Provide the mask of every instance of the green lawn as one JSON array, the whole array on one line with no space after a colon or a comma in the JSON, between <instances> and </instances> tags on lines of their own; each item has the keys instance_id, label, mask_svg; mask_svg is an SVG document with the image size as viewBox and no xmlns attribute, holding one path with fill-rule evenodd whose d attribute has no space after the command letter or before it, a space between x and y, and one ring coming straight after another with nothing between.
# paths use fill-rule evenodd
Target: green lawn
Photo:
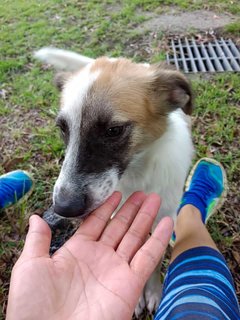
<instances>
[{"instance_id":1,"label":"green lawn","mask_svg":"<svg viewBox=\"0 0 240 320\"><path fill-rule=\"evenodd\" d=\"M203 1L177 0L173 1L147 0L125 0L118 2L107 0L98 1L94 0L84 1L73 0L67 1L56 0L40 1L27 0L18 1L2 0L0 4L0 162L0 173L18 168L22 168L31 172L35 180L35 189L30 198L13 209L11 208L0 213L0 305L4 306L0 314L0 320L4 316L10 271L22 247L27 227L26 217L35 212L40 214L50 205L52 188L59 171L59 164L63 155L63 145L53 122L58 108L58 95L52 83L54 72L32 59L32 51L48 45L70 49L92 57L101 55L118 56L126 56L138 61L156 62L166 56L160 41L165 41L165 35L160 32L153 38L150 31L143 32L138 29L138 25L149 18L148 12L167 12L173 3L181 10L208 9L240 15L240 1ZM236 252L240 240L239 233L239 200L237 194L240 188L240 150L239 146L240 126L240 99L239 74L221 74L208 79L200 78L192 80L196 98L193 119L193 134L196 147L196 158L211 156L221 161L227 170L229 182L229 196L222 210L210 222L209 227L214 239L226 257L236 281L238 293L240 293L240 284L236 274L239 263ZM224 29L229 34L239 35L240 23L236 22Z\"/></svg>"}]
</instances>

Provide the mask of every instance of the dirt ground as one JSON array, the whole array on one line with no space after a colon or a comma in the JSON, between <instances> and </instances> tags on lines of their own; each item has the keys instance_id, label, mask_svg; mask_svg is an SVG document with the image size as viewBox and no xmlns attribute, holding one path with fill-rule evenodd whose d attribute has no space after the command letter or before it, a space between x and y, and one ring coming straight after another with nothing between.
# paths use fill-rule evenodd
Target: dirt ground
<instances>
[{"instance_id":1,"label":"dirt ground","mask_svg":"<svg viewBox=\"0 0 240 320\"><path fill-rule=\"evenodd\" d=\"M217 13L212 11L202 10L198 10L191 12L179 12L179 10L172 9L166 13L160 15L149 13L150 19L141 25L143 26L139 27L149 30L160 30L166 32L177 33L177 34L185 32L194 31L206 31L210 32L212 30L223 27L228 24L237 21L236 16L229 14Z\"/></svg>"}]
</instances>

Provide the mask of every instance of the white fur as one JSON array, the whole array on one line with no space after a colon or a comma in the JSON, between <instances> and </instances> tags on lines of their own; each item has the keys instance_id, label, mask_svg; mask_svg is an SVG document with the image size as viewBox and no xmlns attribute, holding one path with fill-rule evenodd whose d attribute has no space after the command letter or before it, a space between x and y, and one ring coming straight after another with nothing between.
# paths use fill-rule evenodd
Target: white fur
<instances>
[{"instance_id":1,"label":"white fur","mask_svg":"<svg viewBox=\"0 0 240 320\"><path fill-rule=\"evenodd\" d=\"M176 210L182 195L182 187L186 178L187 173L190 166L193 153L193 147L189 128L185 119L184 118L185 116L181 110L177 110L177 111L170 113L168 121L169 125L167 130L162 137L150 145L142 154L138 155L126 169L122 178L119 182L117 189L123 193L124 201L128 196L128 195L137 190L142 190L147 193L154 192L158 193L162 199L162 205L155 224L164 216L171 215L174 219L176 216Z\"/></svg>"},{"instance_id":2,"label":"white fur","mask_svg":"<svg viewBox=\"0 0 240 320\"><path fill-rule=\"evenodd\" d=\"M161 196L162 202L159 212L154 224L154 228L163 216L172 216L175 221L177 208L180 202L183 190L182 190L191 162L194 150L192 143L190 131L183 112L178 110L169 114L168 125L168 129L162 137L153 143L141 154L136 157L128 167L118 185L117 189L123 193L123 202L133 192L137 190L142 190L146 193L155 192ZM146 306L151 314L158 306L160 299L161 288L160 277L160 265L153 273L145 286L144 291L135 310L135 316L140 316Z\"/></svg>"},{"instance_id":3,"label":"white fur","mask_svg":"<svg viewBox=\"0 0 240 320\"><path fill-rule=\"evenodd\" d=\"M102 203L102 202L104 198L104 202L109 196L109 194L112 194L116 188L118 181L118 172L116 168L113 168L105 172L97 179L93 179L88 185L90 192L94 195L95 199L94 208ZM92 211L90 207L90 212Z\"/></svg>"},{"instance_id":4,"label":"white fur","mask_svg":"<svg viewBox=\"0 0 240 320\"><path fill-rule=\"evenodd\" d=\"M79 69L94 61L95 60L81 55L74 52L64 50L55 48L45 47L47 48L43 48L36 52L34 54L35 57L45 63L53 65L56 69L61 70L74 71Z\"/></svg>"},{"instance_id":5,"label":"white fur","mask_svg":"<svg viewBox=\"0 0 240 320\"><path fill-rule=\"evenodd\" d=\"M68 80L64 86L62 93L62 112L65 112L69 116L70 116L73 121L76 122L76 120L74 120L79 113L81 113L81 105L88 92L90 88L94 82L98 77L101 71L90 72L91 63L89 64L79 72L75 74Z\"/></svg>"}]
</instances>

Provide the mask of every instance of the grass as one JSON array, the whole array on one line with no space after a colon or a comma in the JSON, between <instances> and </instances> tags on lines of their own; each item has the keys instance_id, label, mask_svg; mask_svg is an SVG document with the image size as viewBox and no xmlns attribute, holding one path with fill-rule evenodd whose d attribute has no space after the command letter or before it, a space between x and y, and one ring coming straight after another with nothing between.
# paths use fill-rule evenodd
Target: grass
<instances>
[{"instance_id":1,"label":"grass","mask_svg":"<svg viewBox=\"0 0 240 320\"><path fill-rule=\"evenodd\" d=\"M239 82L239 74L224 74L213 78L209 81L199 80L193 82L193 86L196 93L196 107L193 118L193 136L196 148L196 158L200 158L206 156L213 157L222 163L227 172L231 197L229 196L227 202L231 207L232 211L230 215L238 212L237 202L238 192L235 188L235 183L240 179L240 153L238 140L239 134L239 124L240 118L239 105L239 96L240 92L238 84ZM210 218L210 230L214 240L218 243L228 246L230 242L229 237L221 233L222 226L217 223L214 217L212 221ZM223 208L217 217L217 220L223 221L229 213L226 213L226 208ZM236 225L231 227L238 229L237 220ZM229 234L233 235L235 231L231 230ZM236 206L232 205L235 201Z\"/></svg>"},{"instance_id":2,"label":"grass","mask_svg":"<svg viewBox=\"0 0 240 320\"><path fill-rule=\"evenodd\" d=\"M220 13L223 12L228 12L234 14L238 14L240 11L240 5L238 0L233 1L229 1L227 2L223 0L211 0L207 1L197 0L176 0L174 1L168 0L166 1L160 1L164 4L173 5L179 6L178 7L187 11L192 10L203 10L201 9L210 10L214 10Z\"/></svg>"},{"instance_id":3,"label":"grass","mask_svg":"<svg viewBox=\"0 0 240 320\"><path fill-rule=\"evenodd\" d=\"M224 29L225 32L236 35L237 36L239 36L240 32L240 21L238 21L227 25Z\"/></svg>"},{"instance_id":4,"label":"grass","mask_svg":"<svg viewBox=\"0 0 240 320\"><path fill-rule=\"evenodd\" d=\"M139 31L138 26L150 17L145 12L156 12L169 9L173 5L183 10L210 9L220 12L240 13L240 1L218 1L182 0L170 1L148 0L123 0L117 4L112 0L97 1L93 0L84 1L72 0L67 2L62 0L18 1L2 0L0 6L0 40L1 44L0 61L0 173L19 168L27 170L33 175L35 182L35 189L28 201L21 202L13 208L0 212L0 303L3 307L0 319L4 317L10 271L21 250L27 227L27 217L34 212L41 214L50 204L53 185L59 171L59 161L63 156L63 146L54 122L58 107L58 94L52 83L53 71L41 65L32 58L33 51L47 45L71 49L91 57L102 55L131 57L136 61L148 61L154 63L164 59L164 53L160 44L165 35L159 32L155 38L148 32ZM238 270L233 254L237 244L239 231L237 221L238 206L237 195L240 180L239 127L240 118L239 109L240 94L238 74L222 74L207 80L202 79L194 80L193 85L196 96L196 106L193 116L193 132L197 158L208 155L215 158L223 163L227 170L230 190L228 200L220 213L210 221L209 226L211 232L230 265L233 274ZM239 22L226 27L227 32L237 35L239 31Z\"/></svg>"}]
</instances>

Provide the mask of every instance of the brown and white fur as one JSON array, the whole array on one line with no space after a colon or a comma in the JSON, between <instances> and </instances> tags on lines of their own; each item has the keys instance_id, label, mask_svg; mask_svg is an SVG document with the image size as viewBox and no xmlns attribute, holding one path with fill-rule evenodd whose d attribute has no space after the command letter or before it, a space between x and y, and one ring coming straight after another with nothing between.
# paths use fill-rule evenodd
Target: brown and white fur
<instances>
[{"instance_id":1,"label":"brown and white fur","mask_svg":"<svg viewBox=\"0 0 240 320\"><path fill-rule=\"evenodd\" d=\"M192 98L190 86L186 78L180 73L159 65L137 64L122 58L117 59L102 57L95 60L72 52L51 48L43 48L35 54L37 58L52 65L57 69L67 71L57 75L56 82L62 92L60 110L57 121L62 132L66 147L66 155L58 178L55 185L53 195L53 202L57 213L63 216L86 216L109 197L114 190L121 190L124 201L133 191L142 190L146 193L155 192L161 196L162 203L156 223L164 216L169 215L174 218L182 193L185 179L190 166L193 153L193 148L188 120L186 114L190 114L192 109ZM158 269L147 283L136 312L138 316L146 305L150 313L158 306L161 289Z\"/></svg>"}]
</instances>

